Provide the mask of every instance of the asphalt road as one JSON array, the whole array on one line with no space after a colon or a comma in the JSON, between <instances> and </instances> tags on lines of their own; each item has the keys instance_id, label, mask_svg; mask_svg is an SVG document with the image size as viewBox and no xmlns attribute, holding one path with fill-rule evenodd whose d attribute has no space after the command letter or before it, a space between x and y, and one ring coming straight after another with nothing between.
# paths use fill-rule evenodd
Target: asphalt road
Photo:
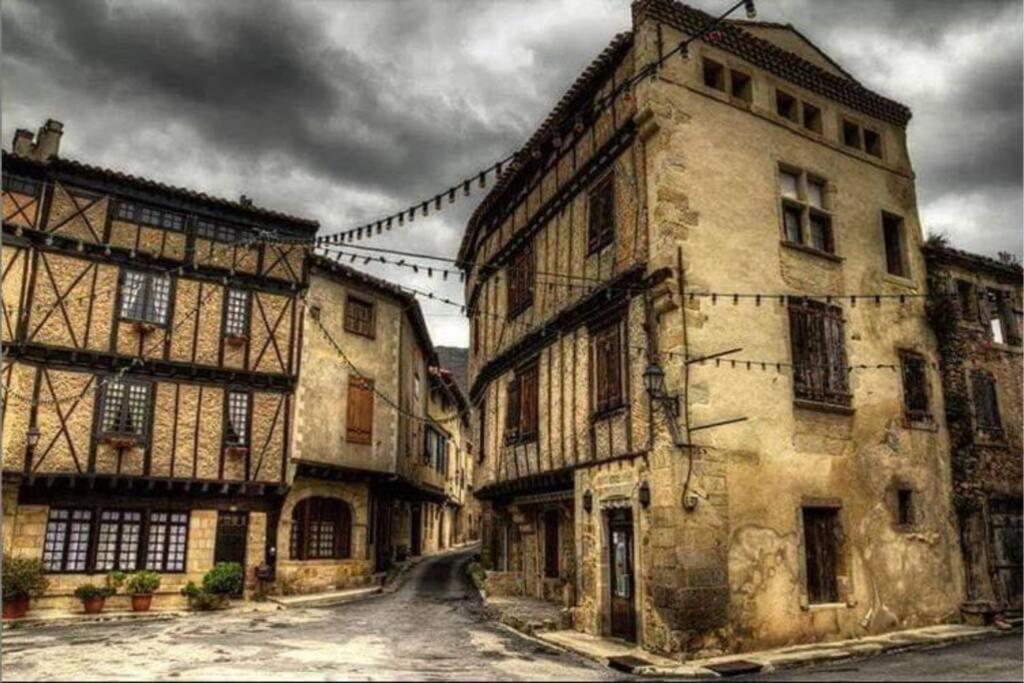
<instances>
[{"instance_id":1,"label":"asphalt road","mask_svg":"<svg viewBox=\"0 0 1024 683\"><path fill-rule=\"evenodd\" d=\"M1024 641L1019 631L1004 636L982 640L965 642L931 649L881 655L876 657L847 661L825 666L786 670L771 674L750 677L743 680L766 681L783 680L794 681L1024 681Z\"/></svg>"},{"instance_id":2,"label":"asphalt road","mask_svg":"<svg viewBox=\"0 0 1024 683\"><path fill-rule=\"evenodd\" d=\"M623 677L590 661L556 652L489 622L482 613L478 595L464 574L470 552L439 555L417 565L397 592L356 603L319 609L291 609L271 612L198 614L187 618L137 624L129 622L23 629L3 633L2 680L268 680L611 680Z\"/></svg>"}]
</instances>

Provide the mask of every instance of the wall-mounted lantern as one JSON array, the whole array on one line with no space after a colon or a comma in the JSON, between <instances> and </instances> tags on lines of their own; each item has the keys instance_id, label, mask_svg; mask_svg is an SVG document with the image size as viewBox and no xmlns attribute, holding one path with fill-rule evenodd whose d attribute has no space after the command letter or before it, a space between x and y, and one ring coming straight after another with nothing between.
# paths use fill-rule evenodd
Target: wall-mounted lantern
<instances>
[{"instance_id":1,"label":"wall-mounted lantern","mask_svg":"<svg viewBox=\"0 0 1024 683\"><path fill-rule=\"evenodd\" d=\"M591 491L587 490L583 496L583 508L586 513L591 513L593 508L593 496Z\"/></svg>"},{"instance_id":2,"label":"wall-mounted lantern","mask_svg":"<svg viewBox=\"0 0 1024 683\"><path fill-rule=\"evenodd\" d=\"M643 374L643 379L645 388L649 395L654 399L662 399L665 395L665 373L661 366L653 362L648 365Z\"/></svg>"},{"instance_id":3,"label":"wall-mounted lantern","mask_svg":"<svg viewBox=\"0 0 1024 683\"><path fill-rule=\"evenodd\" d=\"M29 429L26 434L26 446L31 450L35 448L39 441L41 434L37 426L33 425Z\"/></svg>"},{"instance_id":4,"label":"wall-mounted lantern","mask_svg":"<svg viewBox=\"0 0 1024 683\"><path fill-rule=\"evenodd\" d=\"M638 492L638 498L639 502L643 508L649 508L651 501L651 491L649 483L647 481L643 481L640 485Z\"/></svg>"}]
</instances>

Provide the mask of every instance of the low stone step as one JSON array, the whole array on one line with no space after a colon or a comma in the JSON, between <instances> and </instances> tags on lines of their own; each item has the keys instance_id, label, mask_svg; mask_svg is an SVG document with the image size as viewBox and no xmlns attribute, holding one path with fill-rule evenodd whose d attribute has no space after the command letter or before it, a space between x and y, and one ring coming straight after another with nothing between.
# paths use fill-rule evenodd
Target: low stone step
<instances>
[{"instance_id":1,"label":"low stone step","mask_svg":"<svg viewBox=\"0 0 1024 683\"><path fill-rule=\"evenodd\" d=\"M277 596L270 598L275 603L289 608L310 607L323 607L348 603L380 593L382 588L378 585L368 587L326 592L287 596Z\"/></svg>"}]
</instances>

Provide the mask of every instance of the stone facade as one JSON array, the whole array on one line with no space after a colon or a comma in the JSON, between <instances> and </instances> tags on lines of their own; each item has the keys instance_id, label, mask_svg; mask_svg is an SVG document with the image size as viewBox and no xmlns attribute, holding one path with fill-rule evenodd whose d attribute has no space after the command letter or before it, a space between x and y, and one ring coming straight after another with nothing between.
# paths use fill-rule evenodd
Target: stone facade
<instances>
[{"instance_id":1,"label":"stone facade","mask_svg":"<svg viewBox=\"0 0 1024 683\"><path fill-rule=\"evenodd\" d=\"M946 405L946 420L950 430L954 501L957 509L964 563L966 591L965 616L987 618L999 613L1021 612L1022 568L1023 558L1021 553L1022 447L1021 423L1022 405L1021 289L1022 271L1019 265L952 249L939 242L925 247L930 283L930 317L941 351L943 389ZM991 432L982 424L974 380L980 374L994 382L997 430Z\"/></svg>"},{"instance_id":2,"label":"stone facade","mask_svg":"<svg viewBox=\"0 0 1024 683\"><path fill-rule=\"evenodd\" d=\"M573 86L470 221L459 257L475 265L467 273L467 301L480 315L471 321L470 392L481 450L475 487L484 502L484 556L491 569L520 574L524 593L557 602L570 596L576 629L633 638L650 650L684 656L841 638L954 619L963 585L951 491L951 470L936 342L926 317L927 282L913 176L904 138L909 111L819 64L832 62L795 32L727 24L716 41L698 41L627 91L616 87L712 18L667 0L636 2L633 31L618 37ZM808 299L837 312L829 366L798 356L798 321ZM560 592L547 579L543 509L569 499L564 515L573 525ZM927 405L912 415L901 364L907 352L923 360ZM840 367L842 390L821 399L802 383L826 367ZM646 369L655 364L664 372L665 401L653 402L645 388ZM787 230L787 208L803 201L797 237ZM613 236L599 231L610 193ZM913 523L897 518L912 498ZM613 379L593 379L614 361ZM526 277L527 297L511 289ZM733 350L715 360L684 362ZM716 429L698 427L743 418Z\"/></svg>"}]
</instances>

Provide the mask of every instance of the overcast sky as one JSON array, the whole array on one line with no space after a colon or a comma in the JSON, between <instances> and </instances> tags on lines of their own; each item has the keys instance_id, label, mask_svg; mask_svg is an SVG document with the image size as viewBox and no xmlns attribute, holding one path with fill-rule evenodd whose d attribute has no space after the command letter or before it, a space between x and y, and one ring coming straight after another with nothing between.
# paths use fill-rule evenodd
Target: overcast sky
<instances>
[{"instance_id":1,"label":"overcast sky","mask_svg":"<svg viewBox=\"0 0 1024 683\"><path fill-rule=\"evenodd\" d=\"M66 123L61 155L230 198L246 193L261 205L319 219L325 231L344 230L433 194L521 146L581 70L630 20L629 0L575 0L489 3L461 1L341 2L22 0L3 0L2 21L2 136L7 150L16 127L36 128L49 116ZM958 247L994 255L1000 251L1022 254L1022 5L1020 1L852 0L758 0L759 19L793 23L864 84L911 107L910 150L918 175L919 208L926 230L947 233ZM373 244L453 256L475 199L374 240ZM465 345L467 334L457 309L428 301L424 306L436 343ZM374 274L461 300L459 283L429 280L406 269L377 265ZM725 0L696 0L693 4L714 13L726 6Z\"/></svg>"}]
</instances>

